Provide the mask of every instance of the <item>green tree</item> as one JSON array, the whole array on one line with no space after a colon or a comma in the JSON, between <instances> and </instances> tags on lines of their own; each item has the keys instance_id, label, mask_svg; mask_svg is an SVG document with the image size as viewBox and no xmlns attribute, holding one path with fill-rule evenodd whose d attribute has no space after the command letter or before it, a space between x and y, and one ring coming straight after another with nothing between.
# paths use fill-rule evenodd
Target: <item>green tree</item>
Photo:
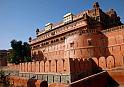
<instances>
[{"instance_id":1,"label":"green tree","mask_svg":"<svg viewBox=\"0 0 124 87\"><path fill-rule=\"evenodd\" d=\"M9 43L11 43L12 50L10 52L8 56L8 60L9 62L17 64L21 62L27 62L31 61L31 52L30 45L26 42L22 43L22 41L13 40Z\"/></svg>"},{"instance_id":2,"label":"green tree","mask_svg":"<svg viewBox=\"0 0 124 87\"><path fill-rule=\"evenodd\" d=\"M23 47L22 51L23 59L24 57L24 62L32 61L31 60L31 50L29 44L26 42L24 42L22 46Z\"/></svg>"}]
</instances>

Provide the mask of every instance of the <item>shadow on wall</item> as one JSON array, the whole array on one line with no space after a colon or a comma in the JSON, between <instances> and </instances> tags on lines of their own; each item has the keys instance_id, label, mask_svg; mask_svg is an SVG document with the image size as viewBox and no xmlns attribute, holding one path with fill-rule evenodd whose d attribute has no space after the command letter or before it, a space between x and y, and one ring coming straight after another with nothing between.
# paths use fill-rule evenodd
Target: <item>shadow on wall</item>
<instances>
[{"instance_id":1,"label":"shadow on wall","mask_svg":"<svg viewBox=\"0 0 124 87\"><path fill-rule=\"evenodd\" d=\"M71 80L72 82L86 77L100 72L102 71L102 68L97 65L92 58L84 59L74 59L70 58L70 66L71 76Z\"/></svg>"},{"instance_id":2,"label":"shadow on wall","mask_svg":"<svg viewBox=\"0 0 124 87\"><path fill-rule=\"evenodd\" d=\"M95 41L94 42L93 46L96 47L94 51L94 53L92 57L94 57L99 58L103 56L103 57L108 58L106 57L111 56L111 54L108 48L108 37L101 32L98 32L98 34L97 39L93 37L91 38Z\"/></svg>"},{"instance_id":3,"label":"shadow on wall","mask_svg":"<svg viewBox=\"0 0 124 87\"><path fill-rule=\"evenodd\" d=\"M119 83L114 80L109 74L110 73L108 73L104 71L106 73L99 75L97 75L97 74L103 72L102 67L98 66L98 65L92 58L84 59L85 60L81 59L74 59L70 58L70 62L71 62L70 64L70 68L72 72L71 73L71 80L73 84L74 82L74 84L70 86L72 87L119 87ZM95 75L96 73L96 75L97 76L93 76ZM81 80L84 79L86 80Z\"/></svg>"},{"instance_id":4,"label":"shadow on wall","mask_svg":"<svg viewBox=\"0 0 124 87\"><path fill-rule=\"evenodd\" d=\"M44 56L42 51L38 51L38 53L34 52L32 55L32 59L37 61L41 61L44 60Z\"/></svg>"},{"instance_id":5,"label":"shadow on wall","mask_svg":"<svg viewBox=\"0 0 124 87\"><path fill-rule=\"evenodd\" d=\"M107 81L108 82L107 87L119 87L119 85L107 72L108 76Z\"/></svg>"},{"instance_id":6,"label":"shadow on wall","mask_svg":"<svg viewBox=\"0 0 124 87\"><path fill-rule=\"evenodd\" d=\"M94 43L89 43L88 42L89 46L93 46L95 48L90 48L89 55L88 53L89 58L78 58L80 59L74 58L70 58L70 68L72 80L71 80L72 82L77 80L88 76L94 74L101 72L103 68L111 68L115 66L115 59L114 57L109 50L108 45L108 37L101 32L98 32L94 35L96 36L92 36L90 37L93 42ZM88 49L89 51L89 48Z\"/></svg>"},{"instance_id":7,"label":"shadow on wall","mask_svg":"<svg viewBox=\"0 0 124 87\"><path fill-rule=\"evenodd\" d=\"M112 79L106 71L102 71L102 72L92 75L82 79L76 81L69 84L68 87L119 87L119 85L116 81Z\"/></svg>"},{"instance_id":8,"label":"shadow on wall","mask_svg":"<svg viewBox=\"0 0 124 87\"><path fill-rule=\"evenodd\" d=\"M84 59L85 60L81 59L80 60L78 59L74 59L70 58L71 65L70 68L72 72L71 73L71 80L73 84L73 82L75 83L74 86L70 86L73 87L119 87L118 81L117 83L107 72L105 74L98 76L100 75L93 76L93 79L92 76L93 75L103 72L102 67L98 66L98 64L96 64L96 63L92 58ZM85 80L84 81L81 79L84 79L87 78L89 79ZM80 67L79 69L77 68ZM81 80L83 81L81 81L79 80ZM92 77L89 77L90 76Z\"/></svg>"}]
</instances>

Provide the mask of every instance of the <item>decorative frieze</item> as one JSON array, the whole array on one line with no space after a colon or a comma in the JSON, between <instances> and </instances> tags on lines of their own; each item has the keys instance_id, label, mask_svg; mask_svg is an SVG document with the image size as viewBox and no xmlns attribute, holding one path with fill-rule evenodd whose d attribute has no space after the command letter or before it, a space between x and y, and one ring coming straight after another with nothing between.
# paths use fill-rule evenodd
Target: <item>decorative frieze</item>
<instances>
[{"instance_id":1,"label":"decorative frieze","mask_svg":"<svg viewBox=\"0 0 124 87\"><path fill-rule=\"evenodd\" d=\"M107 33L117 30L124 29L124 25L120 25L122 26L119 26L111 28L104 30L100 31L103 33Z\"/></svg>"},{"instance_id":2,"label":"decorative frieze","mask_svg":"<svg viewBox=\"0 0 124 87\"><path fill-rule=\"evenodd\" d=\"M64 34L73 30L75 30L81 27L86 27L87 23L85 22L87 21L81 20L74 22L63 27L61 27L57 29L54 30L54 29L51 31L45 33L40 36L39 35L36 39L32 39L30 43L30 44L34 44L41 41L52 38L61 34Z\"/></svg>"}]
</instances>

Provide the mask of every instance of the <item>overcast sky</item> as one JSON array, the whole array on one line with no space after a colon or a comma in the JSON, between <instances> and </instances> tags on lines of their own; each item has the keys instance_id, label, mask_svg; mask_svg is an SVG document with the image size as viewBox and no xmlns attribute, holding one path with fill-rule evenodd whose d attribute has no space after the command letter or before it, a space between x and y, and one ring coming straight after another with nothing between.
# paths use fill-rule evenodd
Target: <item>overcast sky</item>
<instances>
[{"instance_id":1,"label":"overcast sky","mask_svg":"<svg viewBox=\"0 0 124 87\"><path fill-rule=\"evenodd\" d=\"M46 23L50 22L54 23L62 20L63 16L64 15L69 12L71 12L74 14L76 14L84 10L90 9L92 8L92 4L95 0L0 0L0 49L8 49L12 46L10 46L10 41L13 39L25 41L28 41L28 37L33 36L31 37L35 38L35 30L38 28L43 28ZM111 8L115 9L122 20L123 23L124 21L124 1L122 0L97 0L99 2L101 8L105 11L109 10Z\"/></svg>"}]
</instances>

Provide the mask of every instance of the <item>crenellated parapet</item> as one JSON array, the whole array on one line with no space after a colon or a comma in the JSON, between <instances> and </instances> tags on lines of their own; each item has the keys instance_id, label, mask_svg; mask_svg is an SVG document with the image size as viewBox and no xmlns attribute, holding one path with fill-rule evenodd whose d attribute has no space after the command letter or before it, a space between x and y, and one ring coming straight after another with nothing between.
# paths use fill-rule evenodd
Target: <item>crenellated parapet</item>
<instances>
[{"instance_id":1,"label":"crenellated parapet","mask_svg":"<svg viewBox=\"0 0 124 87\"><path fill-rule=\"evenodd\" d=\"M42 73L47 73L45 74L50 73L54 73L58 74L62 73L62 74L71 72L69 70L69 63L68 59L55 59L53 60L48 60L38 61L30 62L20 63L20 70L19 68L20 72L22 72L39 73L39 74Z\"/></svg>"},{"instance_id":2,"label":"crenellated parapet","mask_svg":"<svg viewBox=\"0 0 124 87\"><path fill-rule=\"evenodd\" d=\"M122 26L113 27L105 30L102 30L102 33L108 33L113 31L120 30L124 29L124 25L120 25Z\"/></svg>"}]
</instances>

